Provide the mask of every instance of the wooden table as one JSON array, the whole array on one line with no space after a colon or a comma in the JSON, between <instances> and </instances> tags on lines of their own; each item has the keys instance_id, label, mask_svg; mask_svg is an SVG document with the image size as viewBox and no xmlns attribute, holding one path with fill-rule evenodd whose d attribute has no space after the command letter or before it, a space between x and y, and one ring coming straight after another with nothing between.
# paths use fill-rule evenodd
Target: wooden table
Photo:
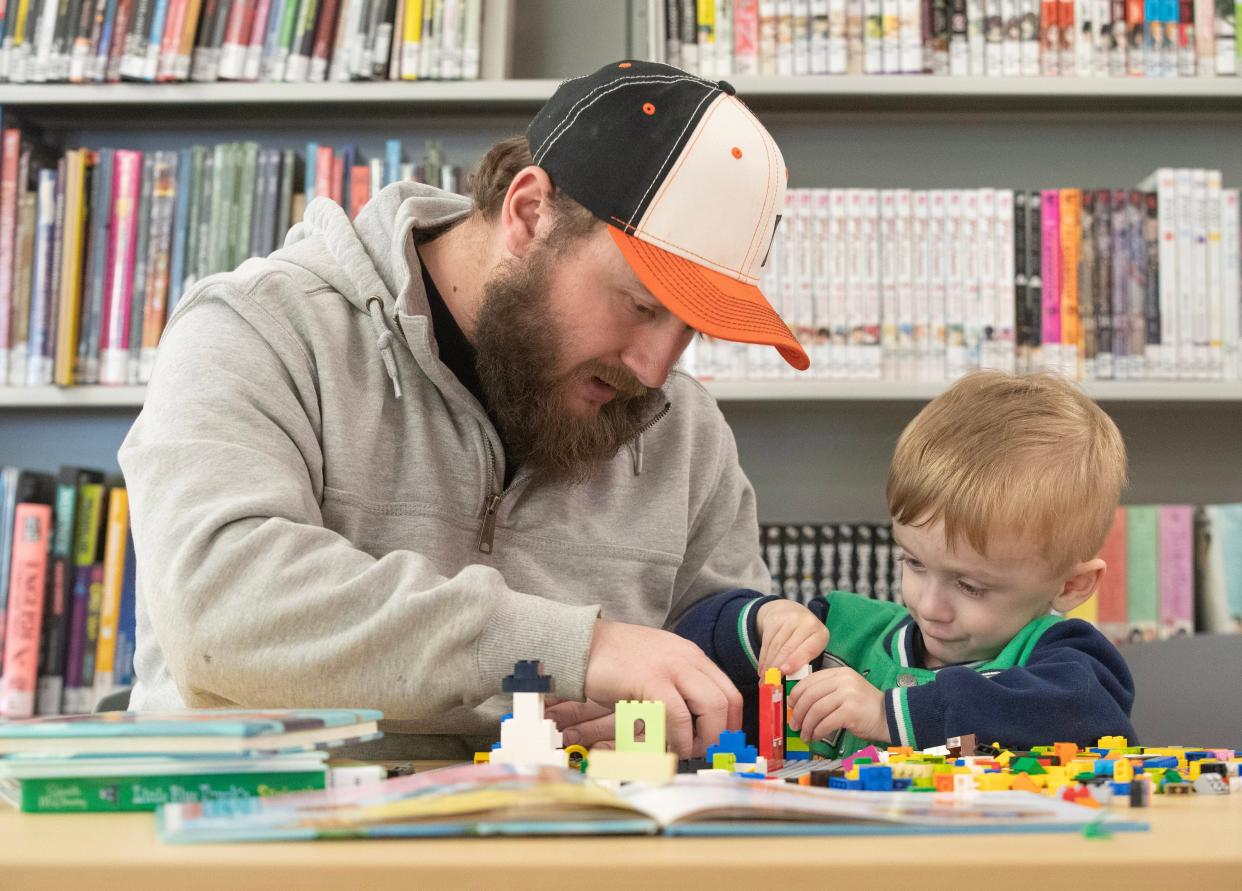
<instances>
[{"instance_id":1,"label":"wooden table","mask_svg":"<svg viewBox=\"0 0 1242 891\"><path fill-rule=\"evenodd\" d=\"M1120 833L1107 840L1088 840L1078 834L747 839L653 838L393 840L174 846L156 840L153 815L27 815L0 809L0 890L67 888L79 891L174 889L305 891L312 889L533 888L632 889L831 888L852 891L874 888L918 889L937 888L970 889L1069 888L1073 891L1158 888L1179 891L1242 890L1242 796L1156 796L1150 809L1120 812L1151 822L1150 833Z\"/></svg>"}]
</instances>

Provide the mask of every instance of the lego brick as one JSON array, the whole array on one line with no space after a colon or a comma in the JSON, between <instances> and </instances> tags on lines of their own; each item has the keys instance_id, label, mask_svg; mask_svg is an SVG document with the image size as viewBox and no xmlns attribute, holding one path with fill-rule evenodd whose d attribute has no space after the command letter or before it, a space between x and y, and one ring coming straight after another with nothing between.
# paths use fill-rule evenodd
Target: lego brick
<instances>
[{"instance_id":1,"label":"lego brick","mask_svg":"<svg viewBox=\"0 0 1242 891\"><path fill-rule=\"evenodd\" d=\"M711 763L714 770L723 770L731 773L734 772L736 761L736 755L731 752L715 752L712 756Z\"/></svg>"},{"instance_id":2,"label":"lego brick","mask_svg":"<svg viewBox=\"0 0 1242 891\"><path fill-rule=\"evenodd\" d=\"M677 759L675 753L627 752L595 748L590 751L587 775L593 778L633 782L640 781L660 784L670 782L677 773Z\"/></svg>"},{"instance_id":3,"label":"lego brick","mask_svg":"<svg viewBox=\"0 0 1242 891\"><path fill-rule=\"evenodd\" d=\"M515 663L513 674L502 679L502 691L508 693L540 693L544 694L552 692L552 678L543 674L541 662L533 660L522 660Z\"/></svg>"},{"instance_id":4,"label":"lego brick","mask_svg":"<svg viewBox=\"0 0 1242 891\"><path fill-rule=\"evenodd\" d=\"M616 738L616 750L620 752L633 752L663 754L666 748L666 705L661 701L620 700L615 704ZM644 724L644 740L640 741L634 737L638 720Z\"/></svg>"}]
</instances>

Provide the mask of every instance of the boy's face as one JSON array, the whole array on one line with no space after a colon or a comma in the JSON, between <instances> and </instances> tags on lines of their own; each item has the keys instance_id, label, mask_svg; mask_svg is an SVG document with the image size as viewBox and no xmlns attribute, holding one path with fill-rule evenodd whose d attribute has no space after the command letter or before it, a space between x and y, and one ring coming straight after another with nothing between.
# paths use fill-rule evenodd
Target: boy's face
<instances>
[{"instance_id":1,"label":"boy's face","mask_svg":"<svg viewBox=\"0 0 1242 891\"><path fill-rule=\"evenodd\" d=\"M902 597L924 637L928 668L992 658L1030 621L1055 609L1067 611L1091 596L1104 565L1098 559L1061 572L1041 558L1028 537L1000 534L989 535L987 558L979 554L965 541L955 542L953 548L946 542L941 521L914 527L893 521L893 536L905 553L902 577Z\"/></svg>"}]
</instances>

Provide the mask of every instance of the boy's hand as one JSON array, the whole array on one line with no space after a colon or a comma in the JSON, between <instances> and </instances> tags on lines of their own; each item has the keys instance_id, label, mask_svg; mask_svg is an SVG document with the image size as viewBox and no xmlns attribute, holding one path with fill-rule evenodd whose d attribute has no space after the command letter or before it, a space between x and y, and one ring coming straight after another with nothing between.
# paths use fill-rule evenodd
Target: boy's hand
<instances>
[{"instance_id":1,"label":"boy's hand","mask_svg":"<svg viewBox=\"0 0 1242 891\"><path fill-rule=\"evenodd\" d=\"M845 667L836 667L815 672L795 686L789 696L789 725L792 730L801 730L801 738L808 742L826 737L839 728L844 728L862 740L890 743L883 693L852 669Z\"/></svg>"},{"instance_id":2,"label":"boy's hand","mask_svg":"<svg viewBox=\"0 0 1242 891\"><path fill-rule=\"evenodd\" d=\"M776 667L785 675L798 671L823 652L828 643L829 635L827 628L803 605L787 600L775 600L763 604L755 616L761 644L758 660L760 678L769 667Z\"/></svg>"}]
</instances>

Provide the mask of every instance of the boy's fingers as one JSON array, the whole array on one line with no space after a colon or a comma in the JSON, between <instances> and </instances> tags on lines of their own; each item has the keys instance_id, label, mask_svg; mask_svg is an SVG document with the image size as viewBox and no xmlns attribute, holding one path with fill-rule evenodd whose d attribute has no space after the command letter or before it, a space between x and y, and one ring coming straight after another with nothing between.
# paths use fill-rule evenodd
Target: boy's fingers
<instances>
[{"instance_id":1,"label":"boy's fingers","mask_svg":"<svg viewBox=\"0 0 1242 891\"><path fill-rule=\"evenodd\" d=\"M781 655L787 642L794 631L794 626L782 624L773 634L768 645L770 656L765 667L781 667Z\"/></svg>"},{"instance_id":2,"label":"boy's fingers","mask_svg":"<svg viewBox=\"0 0 1242 891\"><path fill-rule=\"evenodd\" d=\"M789 673L797 671L809 663L823 652L823 646L820 642L821 636L815 635L799 643L787 658Z\"/></svg>"},{"instance_id":3,"label":"boy's fingers","mask_svg":"<svg viewBox=\"0 0 1242 891\"><path fill-rule=\"evenodd\" d=\"M835 727L830 720L842 703L844 698L840 691L835 691L811 703L798 725L801 735L805 740L818 739L828 735Z\"/></svg>"}]
</instances>

